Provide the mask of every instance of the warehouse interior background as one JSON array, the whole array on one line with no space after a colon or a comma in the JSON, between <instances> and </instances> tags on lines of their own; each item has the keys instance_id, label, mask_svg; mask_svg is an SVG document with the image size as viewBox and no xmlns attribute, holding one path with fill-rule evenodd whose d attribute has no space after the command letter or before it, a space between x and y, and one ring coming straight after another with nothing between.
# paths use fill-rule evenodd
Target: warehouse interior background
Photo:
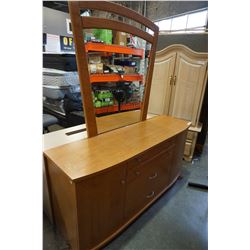
<instances>
[{"instance_id":1,"label":"warehouse interior background","mask_svg":"<svg viewBox=\"0 0 250 250\"><path fill-rule=\"evenodd\" d=\"M248 177L246 168L248 151L248 90L244 89L248 70L247 63L241 65L238 71L234 65L244 61L242 57L247 57L249 40L246 36L246 27L233 22L230 13L235 12L235 5L228 3L226 12L224 4L204 1L147 1L146 11L143 7L143 1L123 1L126 6L146 15L150 19L156 22L166 17L177 16L183 13L207 9L209 4L209 38L207 25L205 33L189 34L164 33L159 35L157 51L172 44L182 44L198 52L209 52L209 88L206 89L200 118L205 128L204 134L200 134L197 142L204 145L202 153L198 151L191 163L184 163L183 170L183 179L146 212L132 225L116 239L107 245L106 249L142 249L146 246L152 250L156 246L165 249L207 249L209 240L209 248L245 249L249 245L247 231L249 220L249 203L245 203L248 191ZM11 135L6 132L2 134L5 145L3 160L6 166L15 165L15 168L4 168L4 177L11 177L12 183L9 178L4 178L2 182L3 198L7 206L3 205L2 219L5 229L3 244L7 250L9 246L16 249L23 245L27 249L61 249L67 246L61 236L55 233L49 221L43 216L42 205L41 152L43 147L41 139L43 105L41 100L42 94L42 73L43 56L41 52L42 44L42 33L47 32L45 22L54 16L56 10L59 18L68 15L67 5L58 1L31 3L27 9L21 6L14 11L14 16L18 18L20 29L16 28L16 21L12 24L16 31L13 38L9 39L14 32L4 24L4 31L8 38L10 49L6 50L6 58L10 58L10 51L16 53L13 47L18 46L18 56L6 60L8 66L5 72L7 79L11 77L16 84L2 93L13 93L12 98L14 104L8 105L8 113L5 108L2 117L8 117L8 122L4 122L2 131L10 131ZM194 189L188 189L186 185L188 180L207 179L208 173L210 186L208 202L208 193ZM163 221L169 225L176 224L175 228L161 234L161 230L155 234L155 228L163 228ZM231 29L236 30L242 37L240 42L231 36ZM245 24L246 8L241 9L242 14L238 16L239 21ZM236 135L232 135L233 127L236 119L242 121L236 129ZM2 107L6 107L6 103L10 102L8 96L2 98ZM20 109L14 116L9 114L9 110L15 110ZM172 239L166 243L165 237L161 242L162 236ZM5 13L3 22L10 19ZM180 201L184 202L185 206L180 206ZM67 35L60 31L58 35ZM236 81L240 88L235 88ZM197 167L202 171L197 173ZM208 130L209 119L209 136L207 136ZM11 64L12 71L8 68Z\"/></svg>"},{"instance_id":2,"label":"warehouse interior background","mask_svg":"<svg viewBox=\"0 0 250 250\"><path fill-rule=\"evenodd\" d=\"M133 224L118 237L108 244L104 249L198 249L207 249L208 243L208 226L207 222L208 216L208 193L206 189L188 187L188 182L197 183L206 187L208 184L208 168L207 164L208 154L208 142L207 138L208 130L208 84L204 83L206 86L201 109L201 115L199 121L204 125L198 136L195 147L198 148L190 158L191 162L182 162L182 180L176 183L169 193L165 195L153 206L148 210ZM117 3L127 7L145 16L156 23L160 28L160 33L157 44L156 51L160 51L171 45L181 44L196 52L208 52L208 1L169 2L165 1L119 1ZM73 37L73 35L66 26L67 20L70 19L68 6L67 2L53 1L43 1L43 34L47 35L51 34L63 37ZM49 214L45 212L43 222L43 248L49 250L55 250L69 247L64 238L53 228ZM67 121L61 122L61 118L53 110L49 103L51 96L48 89L44 89L45 100L43 113L49 114L56 118L60 121L50 126L46 125L46 132L44 141L45 145L50 132L69 126L78 125L78 123L68 125ZM51 54L43 54L43 62L44 68L54 67ZM198 22L188 26L186 20L192 20L192 16L198 16ZM48 51L49 42L48 37L43 49ZM51 80L44 75L44 80L49 86ZM105 17L105 13L95 13L95 16ZM167 32L168 27L166 23L171 22L171 30ZM176 20L180 20L185 17L186 21L179 21L180 24L175 24ZM70 119L73 116L71 111ZM193 233L197 236L192 237ZM59 55L57 60L60 60Z\"/></svg>"}]
</instances>

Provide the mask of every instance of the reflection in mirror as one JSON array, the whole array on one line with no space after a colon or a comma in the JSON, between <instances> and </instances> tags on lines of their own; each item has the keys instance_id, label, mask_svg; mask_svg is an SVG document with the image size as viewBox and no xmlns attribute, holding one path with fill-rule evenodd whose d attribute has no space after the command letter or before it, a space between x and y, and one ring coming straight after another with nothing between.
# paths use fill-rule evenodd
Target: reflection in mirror
<instances>
[{"instance_id":1,"label":"reflection in mirror","mask_svg":"<svg viewBox=\"0 0 250 250\"><path fill-rule=\"evenodd\" d=\"M96 119L98 134L135 123L140 121L140 115L144 91L144 87L147 70L147 58L146 41L140 38L124 32L113 31L105 29L90 29L84 31L84 35L88 49L88 67L92 91L93 102L95 110Z\"/></svg>"}]
</instances>

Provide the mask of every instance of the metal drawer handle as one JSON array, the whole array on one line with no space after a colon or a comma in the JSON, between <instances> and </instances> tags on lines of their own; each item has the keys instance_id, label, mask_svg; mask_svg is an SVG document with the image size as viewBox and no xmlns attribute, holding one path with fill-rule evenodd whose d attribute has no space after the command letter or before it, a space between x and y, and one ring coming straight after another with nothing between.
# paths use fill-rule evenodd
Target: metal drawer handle
<instances>
[{"instance_id":1,"label":"metal drawer handle","mask_svg":"<svg viewBox=\"0 0 250 250\"><path fill-rule=\"evenodd\" d=\"M151 180L154 179L158 176L157 171L153 176L149 176L150 181Z\"/></svg>"},{"instance_id":2,"label":"metal drawer handle","mask_svg":"<svg viewBox=\"0 0 250 250\"><path fill-rule=\"evenodd\" d=\"M148 195L147 194L146 198L152 198L154 196L155 192L153 191Z\"/></svg>"}]
</instances>

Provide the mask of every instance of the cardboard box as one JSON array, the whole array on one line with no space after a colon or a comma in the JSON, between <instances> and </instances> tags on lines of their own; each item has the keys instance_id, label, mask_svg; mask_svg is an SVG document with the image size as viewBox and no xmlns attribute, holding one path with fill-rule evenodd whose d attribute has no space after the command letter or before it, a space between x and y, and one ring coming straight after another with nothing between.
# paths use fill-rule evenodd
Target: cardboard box
<instances>
[{"instance_id":1,"label":"cardboard box","mask_svg":"<svg viewBox=\"0 0 250 250\"><path fill-rule=\"evenodd\" d=\"M88 60L89 60L89 64L97 64L101 63L101 56L95 55L89 55Z\"/></svg>"},{"instance_id":2,"label":"cardboard box","mask_svg":"<svg viewBox=\"0 0 250 250\"><path fill-rule=\"evenodd\" d=\"M103 72L103 64L101 63L97 63L99 64L88 64L88 69L90 74L102 74Z\"/></svg>"},{"instance_id":3,"label":"cardboard box","mask_svg":"<svg viewBox=\"0 0 250 250\"><path fill-rule=\"evenodd\" d=\"M124 66L123 68L125 72L125 73L130 74L135 73L136 72L136 68L134 67Z\"/></svg>"},{"instance_id":4,"label":"cardboard box","mask_svg":"<svg viewBox=\"0 0 250 250\"><path fill-rule=\"evenodd\" d=\"M114 35L114 42L112 43L123 46L127 46L127 33L123 32L121 32L115 31L113 37Z\"/></svg>"}]
</instances>

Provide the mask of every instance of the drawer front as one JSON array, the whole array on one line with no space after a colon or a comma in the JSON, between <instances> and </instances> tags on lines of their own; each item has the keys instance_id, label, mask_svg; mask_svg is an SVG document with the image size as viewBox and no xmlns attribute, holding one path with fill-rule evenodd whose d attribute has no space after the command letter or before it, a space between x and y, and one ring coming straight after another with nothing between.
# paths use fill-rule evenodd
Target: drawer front
<instances>
[{"instance_id":1,"label":"drawer front","mask_svg":"<svg viewBox=\"0 0 250 250\"><path fill-rule=\"evenodd\" d=\"M161 144L154 147L135 157L128 162L128 166L127 181L129 182L133 180L137 177L141 175L142 172L145 167L145 163L148 161L151 161L158 156L158 155L173 149L173 148L175 145L174 138L172 138L172 139L162 143Z\"/></svg>"},{"instance_id":2,"label":"drawer front","mask_svg":"<svg viewBox=\"0 0 250 250\"><path fill-rule=\"evenodd\" d=\"M185 156L189 156L191 154L192 142L187 142L186 140L185 144L184 153Z\"/></svg>"},{"instance_id":3,"label":"drawer front","mask_svg":"<svg viewBox=\"0 0 250 250\"><path fill-rule=\"evenodd\" d=\"M125 217L128 218L134 215L138 212L145 206L158 194L166 187L171 183L169 172L171 167L173 154L174 150L174 145L166 150L156 155L149 160L142 162L133 167L128 168L127 175L127 185L126 200ZM134 164L134 161L129 163Z\"/></svg>"}]
</instances>

